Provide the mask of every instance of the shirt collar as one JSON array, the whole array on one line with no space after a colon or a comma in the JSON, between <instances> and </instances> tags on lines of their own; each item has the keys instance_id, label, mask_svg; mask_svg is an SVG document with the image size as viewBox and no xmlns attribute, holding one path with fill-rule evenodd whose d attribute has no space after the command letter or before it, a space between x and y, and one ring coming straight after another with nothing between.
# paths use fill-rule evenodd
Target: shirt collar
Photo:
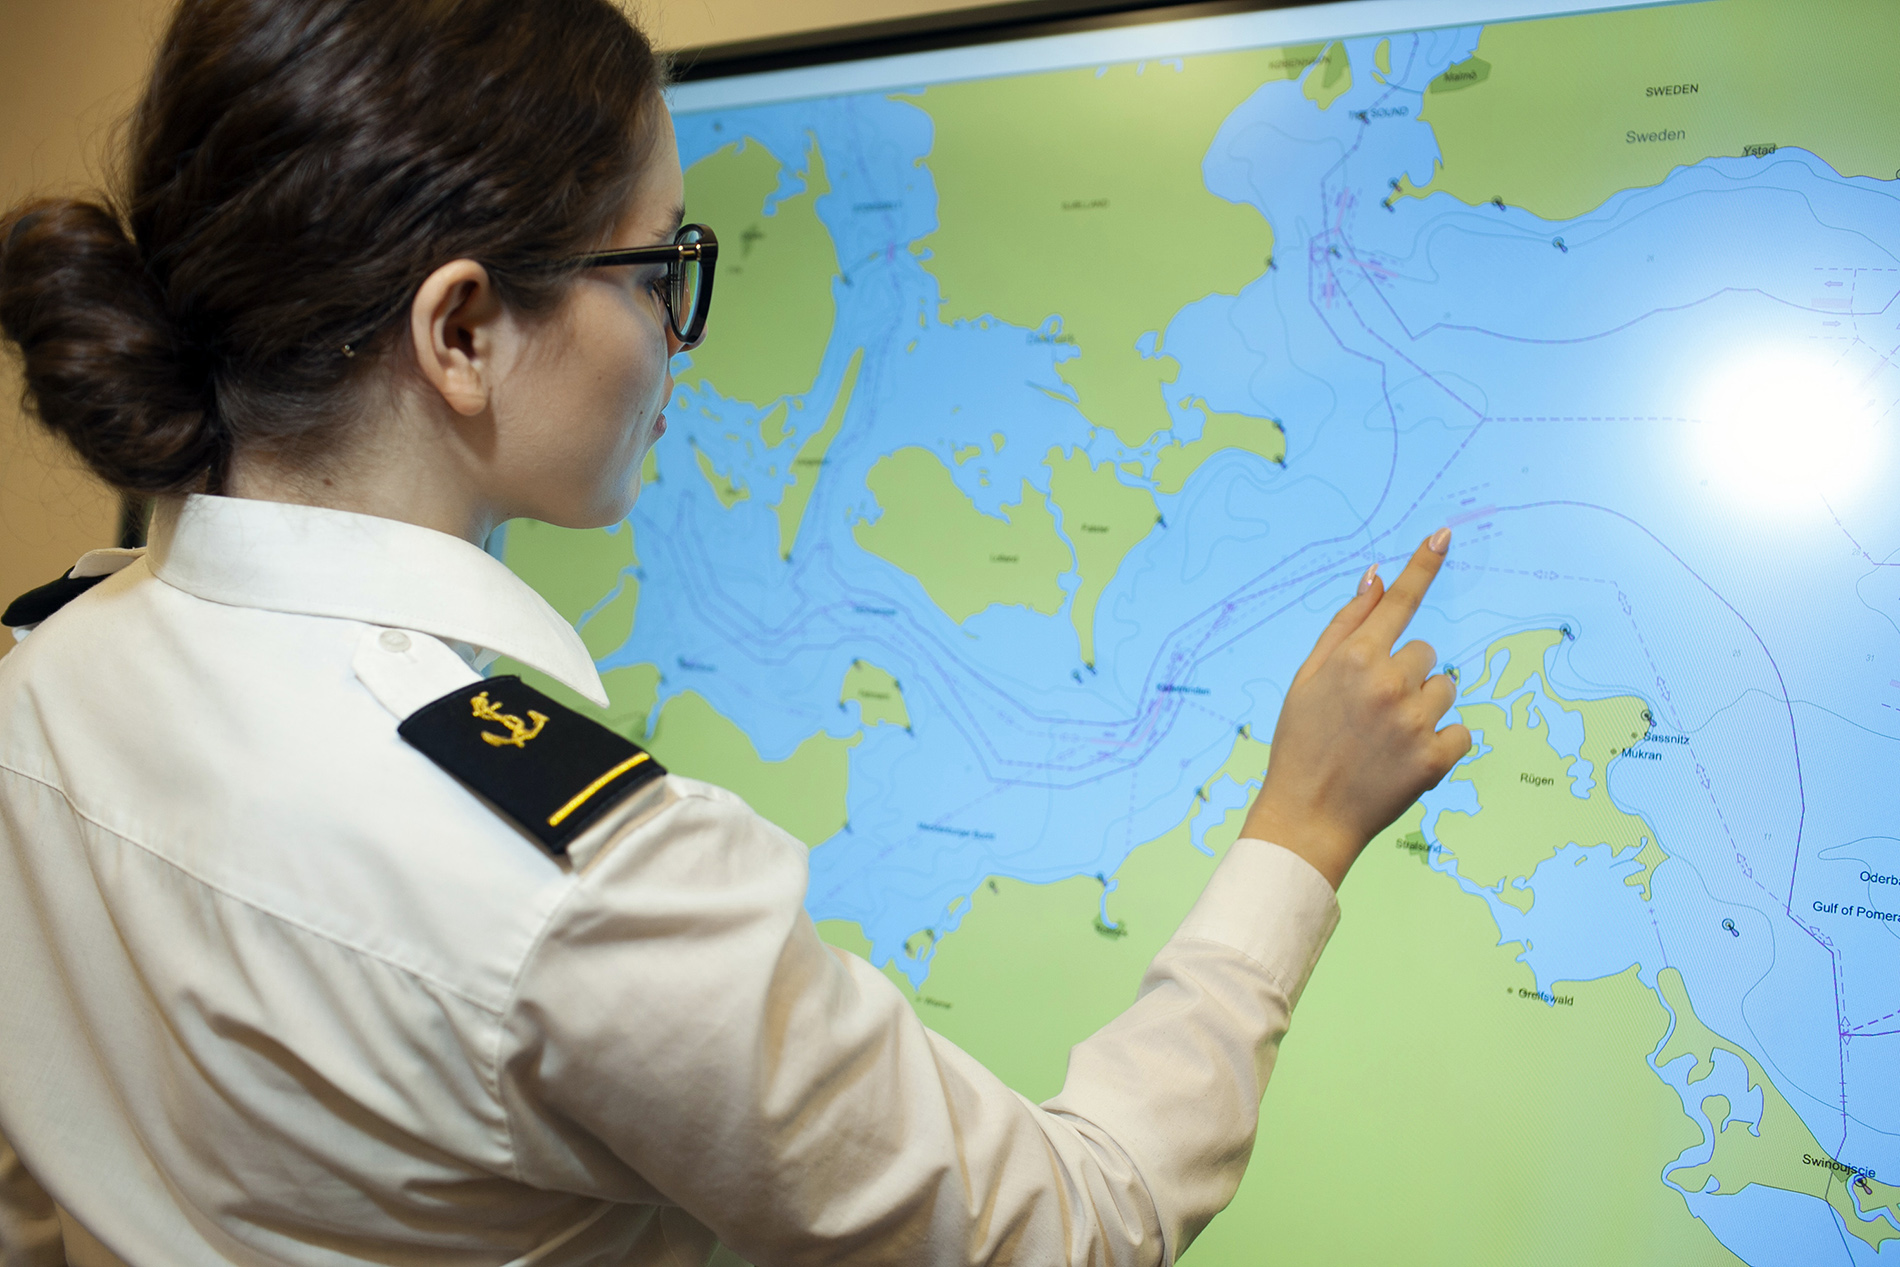
<instances>
[{"instance_id":1,"label":"shirt collar","mask_svg":"<svg viewBox=\"0 0 1900 1267\"><path fill-rule=\"evenodd\" d=\"M159 499L151 530L150 566L159 579L191 595L218 603L410 629L510 657L543 672L603 707L609 702L592 659L576 632L548 603L497 559L465 540L413 524L327 508L258 500L193 494Z\"/></svg>"}]
</instances>

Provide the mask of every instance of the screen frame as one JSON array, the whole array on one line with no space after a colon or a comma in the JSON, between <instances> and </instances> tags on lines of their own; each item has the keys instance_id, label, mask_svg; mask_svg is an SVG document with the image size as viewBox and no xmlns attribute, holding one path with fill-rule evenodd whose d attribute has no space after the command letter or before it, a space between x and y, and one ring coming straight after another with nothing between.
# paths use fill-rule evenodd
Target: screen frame
<instances>
[{"instance_id":1,"label":"screen frame","mask_svg":"<svg viewBox=\"0 0 1900 1267\"><path fill-rule=\"evenodd\" d=\"M868 23L815 29L772 37L685 48L671 53L673 82L683 83L1064 34L1311 5L1313 0L1011 0L1001 3Z\"/></svg>"},{"instance_id":2,"label":"screen frame","mask_svg":"<svg viewBox=\"0 0 1900 1267\"><path fill-rule=\"evenodd\" d=\"M917 91L929 84L1110 64L1176 59L1241 48L1262 48L1416 30L1479 26L1578 14L1719 2L1713 0L1159 0L1015 0L990 7L966 8L885 23L827 28L756 41L685 49L671 55L675 66L666 95L671 110L692 113L866 92Z\"/></svg>"}]
</instances>

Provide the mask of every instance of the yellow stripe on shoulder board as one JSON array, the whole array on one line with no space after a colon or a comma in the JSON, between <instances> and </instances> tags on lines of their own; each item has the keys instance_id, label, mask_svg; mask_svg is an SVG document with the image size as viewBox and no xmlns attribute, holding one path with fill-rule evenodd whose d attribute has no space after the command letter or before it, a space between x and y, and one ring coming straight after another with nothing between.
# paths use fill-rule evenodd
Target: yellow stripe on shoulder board
<instances>
[{"instance_id":1,"label":"yellow stripe on shoulder board","mask_svg":"<svg viewBox=\"0 0 1900 1267\"><path fill-rule=\"evenodd\" d=\"M547 821L549 826L557 826L588 800L621 775L649 759L649 754L640 751L601 775L549 817Z\"/></svg>"}]
</instances>

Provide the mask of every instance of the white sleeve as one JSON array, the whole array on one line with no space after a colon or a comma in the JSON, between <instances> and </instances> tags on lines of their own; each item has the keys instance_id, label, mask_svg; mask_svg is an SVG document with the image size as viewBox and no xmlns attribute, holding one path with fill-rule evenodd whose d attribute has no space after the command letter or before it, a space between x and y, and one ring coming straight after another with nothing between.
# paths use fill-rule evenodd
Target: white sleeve
<instances>
[{"instance_id":1,"label":"white sleeve","mask_svg":"<svg viewBox=\"0 0 1900 1267\"><path fill-rule=\"evenodd\" d=\"M66 1260L60 1223L54 1203L24 1166L5 1139L0 1136L0 1267L65 1267Z\"/></svg>"},{"instance_id":2,"label":"white sleeve","mask_svg":"<svg viewBox=\"0 0 1900 1267\"><path fill-rule=\"evenodd\" d=\"M1177 935L1156 957L1130 1010L1074 1049L1062 1094L1040 1108L1012 1091L971 1057L924 1027L897 988L861 959L822 944L805 912L806 850L727 793L677 779L678 798L597 855L525 964L505 1024L499 1083L521 1181L610 1198L675 1202L749 1261L779 1264L1169 1264L1235 1193L1252 1147L1260 1098L1293 1005L1338 917L1331 887L1301 859L1264 841L1237 842Z\"/></svg>"}]
</instances>

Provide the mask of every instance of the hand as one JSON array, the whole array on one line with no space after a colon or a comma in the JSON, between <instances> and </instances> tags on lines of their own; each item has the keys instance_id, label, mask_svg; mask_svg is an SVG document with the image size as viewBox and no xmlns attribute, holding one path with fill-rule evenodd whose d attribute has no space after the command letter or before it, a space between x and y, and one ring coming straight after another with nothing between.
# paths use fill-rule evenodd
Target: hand
<instances>
[{"instance_id":1,"label":"hand","mask_svg":"<svg viewBox=\"0 0 1900 1267\"><path fill-rule=\"evenodd\" d=\"M1336 615L1293 680L1279 715L1264 783L1247 817L1242 834L1278 844L1308 860L1336 889L1370 839L1440 781L1471 748L1470 732L1462 723L1434 729L1456 699L1456 687L1445 674L1431 674L1437 655L1426 642L1415 640L1391 653L1443 563L1451 532L1443 528L1422 544L1388 592L1373 569L1367 572L1358 595Z\"/></svg>"}]
</instances>

